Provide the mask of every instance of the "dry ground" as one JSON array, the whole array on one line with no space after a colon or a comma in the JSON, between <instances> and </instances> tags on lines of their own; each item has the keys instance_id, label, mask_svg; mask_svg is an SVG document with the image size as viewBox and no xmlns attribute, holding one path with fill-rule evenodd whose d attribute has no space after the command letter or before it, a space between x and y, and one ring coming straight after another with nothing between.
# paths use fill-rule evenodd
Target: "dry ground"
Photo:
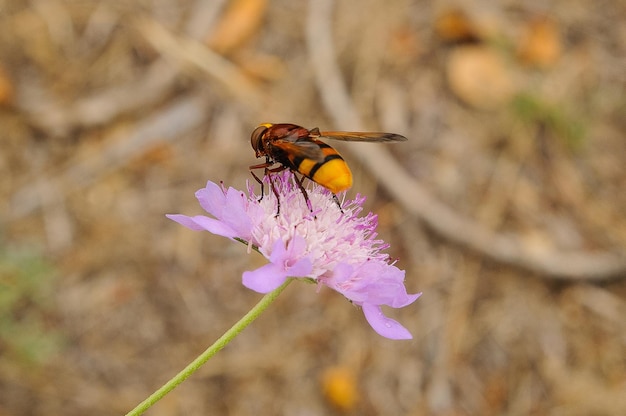
<instances>
[{"instance_id":1,"label":"dry ground","mask_svg":"<svg viewBox=\"0 0 626 416\"><path fill-rule=\"evenodd\" d=\"M123 415L201 352L260 298L241 286L241 273L263 264L258 255L246 255L241 245L206 233L194 233L164 218L164 213L200 213L193 192L212 179L243 189L249 177L247 166L256 162L247 137L259 121L291 122L310 127L393 131L408 136L409 142L394 146L338 145L356 173L354 190L368 196L367 208L380 215L380 235L391 243L390 253L407 272L408 291L425 293L413 306L388 312L413 331L413 341L386 341L371 330L359 310L336 293L301 284L292 284L271 308L214 359L148 412L152 415L626 415L626 96L626 4L619 1L374 1L140 1L4 0L0 8L0 415Z\"/></svg>"}]
</instances>

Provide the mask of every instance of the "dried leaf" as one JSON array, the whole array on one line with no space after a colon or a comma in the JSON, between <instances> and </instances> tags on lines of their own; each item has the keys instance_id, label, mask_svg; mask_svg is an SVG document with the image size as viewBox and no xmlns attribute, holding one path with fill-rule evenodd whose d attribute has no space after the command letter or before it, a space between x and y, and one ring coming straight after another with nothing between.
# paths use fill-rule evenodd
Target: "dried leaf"
<instances>
[{"instance_id":1,"label":"dried leaf","mask_svg":"<svg viewBox=\"0 0 626 416\"><path fill-rule=\"evenodd\" d=\"M454 8L445 11L439 15L435 23L435 30L438 36L445 41L453 43L474 42L481 40L481 32L476 22L472 20L464 10Z\"/></svg>"},{"instance_id":2,"label":"dried leaf","mask_svg":"<svg viewBox=\"0 0 626 416\"><path fill-rule=\"evenodd\" d=\"M216 28L207 40L207 45L214 51L221 54L228 54L241 47L253 37L261 25L267 9L267 0L233 0L230 4Z\"/></svg>"},{"instance_id":3,"label":"dried leaf","mask_svg":"<svg viewBox=\"0 0 626 416\"><path fill-rule=\"evenodd\" d=\"M15 95L14 86L12 81L7 73L0 64L0 106L7 106L12 104Z\"/></svg>"},{"instance_id":4,"label":"dried leaf","mask_svg":"<svg viewBox=\"0 0 626 416\"><path fill-rule=\"evenodd\" d=\"M511 72L505 65L504 61L495 51L484 46L465 46L452 51L447 62L447 75L450 88L459 99L472 106L481 109L495 109L508 102L512 97L514 91L513 78Z\"/></svg>"},{"instance_id":5,"label":"dried leaf","mask_svg":"<svg viewBox=\"0 0 626 416\"><path fill-rule=\"evenodd\" d=\"M241 68L243 72L255 79L266 81L275 81L284 77L288 72L286 64L279 56L257 53L248 53L244 52L233 59Z\"/></svg>"},{"instance_id":6,"label":"dried leaf","mask_svg":"<svg viewBox=\"0 0 626 416\"><path fill-rule=\"evenodd\" d=\"M555 65L561 55L562 49L562 42L559 29L556 22L553 20L545 17L535 19L529 22L526 27L518 45L518 57L524 64L543 69L547 69Z\"/></svg>"},{"instance_id":7,"label":"dried leaf","mask_svg":"<svg viewBox=\"0 0 626 416\"><path fill-rule=\"evenodd\" d=\"M331 367L326 370L323 375L321 381L323 392L328 401L342 411L349 411L353 409L357 401L358 397L356 376L352 370L346 367Z\"/></svg>"},{"instance_id":8,"label":"dried leaf","mask_svg":"<svg viewBox=\"0 0 626 416\"><path fill-rule=\"evenodd\" d=\"M417 59L424 49L422 42L418 35L417 31L413 28L409 26L402 26L391 32L389 42L389 52L393 57L393 62L405 62L411 60Z\"/></svg>"}]
</instances>

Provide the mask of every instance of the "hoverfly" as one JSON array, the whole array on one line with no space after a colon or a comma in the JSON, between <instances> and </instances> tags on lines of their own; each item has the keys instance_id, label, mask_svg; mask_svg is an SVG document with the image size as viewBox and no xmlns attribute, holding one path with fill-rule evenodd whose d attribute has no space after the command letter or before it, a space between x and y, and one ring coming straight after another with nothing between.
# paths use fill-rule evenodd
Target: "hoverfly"
<instances>
[{"instance_id":1,"label":"hoverfly","mask_svg":"<svg viewBox=\"0 0 626 416\"><path fill-rule=\"evenodd\" d=\"M333 195L333 199L342 210L336 194L342 191L347 190L352 186L352 174L347 164L338 152L320 139L330 139L346 141L377 142L390 142L407 141L405 137L397 134L378 132L349 132L337 131L321 132L317 127L310 130L297 125L283 123L279 124L263 123L254 130L251 135L251 144L257 158L265 157L265 163L249 166L252 175L261 185L261 200L263 196L263 181L254 173L254 169L264 169L265 176L288 169L301 174L303 178L295 179L311 212L312 210L310 200L302 184L305 177L328 189ZM270 177L270 185L278 201L277 216L280 211L280 203L279 196Z\"/></svg>"}]
</instances>

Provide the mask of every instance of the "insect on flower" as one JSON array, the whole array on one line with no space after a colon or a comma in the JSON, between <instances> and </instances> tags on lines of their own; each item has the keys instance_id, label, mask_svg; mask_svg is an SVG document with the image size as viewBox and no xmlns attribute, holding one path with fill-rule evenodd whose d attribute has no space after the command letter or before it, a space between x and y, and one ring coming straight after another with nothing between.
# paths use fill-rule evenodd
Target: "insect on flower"
<instances>
[{"instance_id":1,"label":"insect on flower","mask_svg":"<svg viewBox=\"0 0 626 416\"><path fill-rule=\"evenodd\" d=\"M340 192L347 190L352 186L352 174L347 164L340 154L332 147L321 140L330 139L345 141L376 142L390 142L407 141L405 137L397 134L380 132L353 132L335 131L321 132L317 127L310 130L297 125L284 123L279 124L263 123L252 132L251 143L257 158L266 157L265 163L249 166L252 175L261 186L261 199L264 194L262 180L254 173L254 169L264 169L265 176L288 169L301 174L301 178L296 180L310 210L312 210L309 198L302 184L305 177L329 190L333 194L333 198L341 210L340 202L335 195ZM280 202L278 193L270 177L269 183L278 202L277 216L280 212Z\"/></svg>"}]
</instances>

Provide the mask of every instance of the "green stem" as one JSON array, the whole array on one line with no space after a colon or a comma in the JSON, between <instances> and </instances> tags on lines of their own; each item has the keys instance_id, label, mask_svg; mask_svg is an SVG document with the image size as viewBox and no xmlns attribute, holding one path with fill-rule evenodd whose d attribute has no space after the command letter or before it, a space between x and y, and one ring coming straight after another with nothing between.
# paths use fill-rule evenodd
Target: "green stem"
<instances>
[{"instance_id":1,"label":"green stem","mask_svg":"<svg viewBox=\"0 0 626 416\"><path fill-rule=\"evenodd\" d=\"M214 355L223 348L236 336L259 316L277 297L291 282L294 278L288 278L282 285L273 291L265 295L254 307L208 348L185 368L132 410L125 415L132 416L140 415L189 377Z\"/></svg>"}]
</instances>

